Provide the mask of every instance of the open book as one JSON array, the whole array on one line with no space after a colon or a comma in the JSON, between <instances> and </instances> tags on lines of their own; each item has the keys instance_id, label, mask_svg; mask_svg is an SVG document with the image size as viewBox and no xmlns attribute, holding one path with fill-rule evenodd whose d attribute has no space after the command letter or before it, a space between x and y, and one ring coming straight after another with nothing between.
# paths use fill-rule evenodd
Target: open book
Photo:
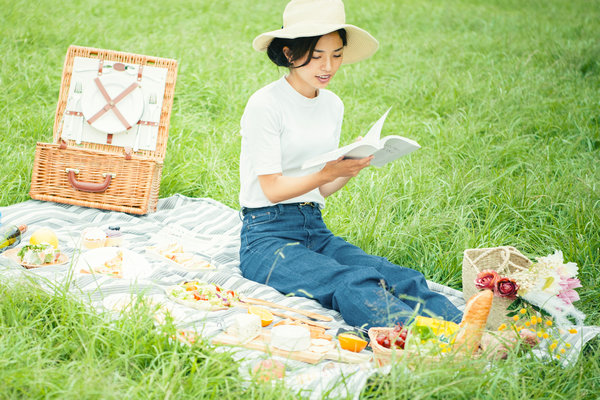
<instances>
[{"instance_id":1,"label":"open book","mask_svg":"<svg viewBox=\"0 0 600 400\"><path fill-rule=\"evenodd\" d=\"M371 162L372 166L380 167L420 148L418 143L410 139L395 135L392 135L380 138L381 131L385 120L391 108L391 106L376 123L371 128L363 139L329 152L319 155L304 162L301 168L305 169L324 164L330 161L335 160L341 156L347 158L358 159L373 155L374 157Z\"/></svg>"}]
</instances>

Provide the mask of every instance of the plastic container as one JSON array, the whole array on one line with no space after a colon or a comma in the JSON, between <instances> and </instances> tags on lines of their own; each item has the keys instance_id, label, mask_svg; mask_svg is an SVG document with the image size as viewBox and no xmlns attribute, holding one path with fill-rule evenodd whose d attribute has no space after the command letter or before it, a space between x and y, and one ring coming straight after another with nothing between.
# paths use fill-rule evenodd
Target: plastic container
<instances>
[{"instance_id":1,"label":"plastic container","mask_svg":"<svg viewBox=\"0 0 600 400\"><path fill-rule=\"evenodd\" d=\"M105 231L107 236L105 245L108 247L121 247L123 243L123 239L122 234L120 231L120 226L109 226L107 230Z\"/></svg>"},{"instance_id":2,"label":"plastic container","mask_svg":"<svg viewBox=\"0 0 600 400\"><path fill-rule=\"evenodd\" d=\"M107 234L100 228L96 227L91 227L86 229L85 229L82 235L82 243L85 248L90 250L102 247L106 245Z\"/></svg>"}]
</instances>

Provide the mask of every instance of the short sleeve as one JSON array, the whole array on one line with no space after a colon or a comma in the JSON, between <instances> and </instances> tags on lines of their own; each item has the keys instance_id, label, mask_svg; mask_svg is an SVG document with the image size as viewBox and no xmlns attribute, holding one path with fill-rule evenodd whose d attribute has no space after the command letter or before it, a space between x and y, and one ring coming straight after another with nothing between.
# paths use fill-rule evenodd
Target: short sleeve
<instances>
[{"instance_id":1,"label":"short sleeve","mask_svg":"<svg viewBox=\"0 0 600 400\"><path fill-rule=\"evenodd\" d=\"M241 120L241 135L246 142L248 153L248 157L256 174L261 175L278 173L282 172L281 151L281 118L273 108L251 97L246 107Z\"/></svg>"},{"instance_id":2,"label":"short sleeve","mask_svg":"<svg viewBox=\"0 0 600 400\"><path fill-rule=\"evenodd\" d=\"M339 116L338 121L335 132L335 136L336 146L340 147L339 146L339 144L341 136L342 125L344 114L344 106L342 101L338 98L337 97L339 110Z\"/></svg>"}]
</instances>

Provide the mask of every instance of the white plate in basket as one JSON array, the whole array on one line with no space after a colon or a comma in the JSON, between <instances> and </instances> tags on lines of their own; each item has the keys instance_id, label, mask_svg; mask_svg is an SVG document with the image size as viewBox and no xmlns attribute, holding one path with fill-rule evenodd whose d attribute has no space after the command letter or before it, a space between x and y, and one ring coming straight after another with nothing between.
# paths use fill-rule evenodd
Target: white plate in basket
<instances>
[{"instance_id":1,"label":"white plate in basket","mask_svg":"<svg viewBox=\"0 0 600 400\"><path fill-rule=\"evenodd\" d=\"M86 121L87 121L99 112L108 103L98 87L94 79L90 79L85 82L81 102L82 112ZM144 108L143 94L141 88L137 87L124 98L115 105L115 106L132 128L141 118ZM115 98L129 87L133 83L137 81L128 74L120 73L112 75L106 75L99 77L100 80L111 99ZM103 132L110 133L118 133L126 131L125 127L121 121L111 109L89 125Z\"/></svg>"}]
</instances>

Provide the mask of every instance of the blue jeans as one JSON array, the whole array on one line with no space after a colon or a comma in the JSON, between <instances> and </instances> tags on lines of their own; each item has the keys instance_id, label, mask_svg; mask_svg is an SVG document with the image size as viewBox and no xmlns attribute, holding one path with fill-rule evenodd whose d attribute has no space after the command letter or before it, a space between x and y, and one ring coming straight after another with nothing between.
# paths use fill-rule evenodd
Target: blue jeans
<instances>
[{"instance_id":1,"label":"blue jeans","mask_svg":"<svg viewBox=\"0 0 600 400\"><path fill-rule=\"evenodd\" d=\"M240 265L244 277L273 287L284 294L292 294L316 299L322 306L339 311L346 322L355 327L390 326L399 323L406 324L416 315L437 316L450 321L460 322L462 314L446 297L429 289L423 275L417 271L390 263L386 258L367 254L359 248L332 234L323 221L320 209L314 205L307 205L296 203L251 209L243 209L243 223L241 232Z\"/></svg>"}]
</instances>

